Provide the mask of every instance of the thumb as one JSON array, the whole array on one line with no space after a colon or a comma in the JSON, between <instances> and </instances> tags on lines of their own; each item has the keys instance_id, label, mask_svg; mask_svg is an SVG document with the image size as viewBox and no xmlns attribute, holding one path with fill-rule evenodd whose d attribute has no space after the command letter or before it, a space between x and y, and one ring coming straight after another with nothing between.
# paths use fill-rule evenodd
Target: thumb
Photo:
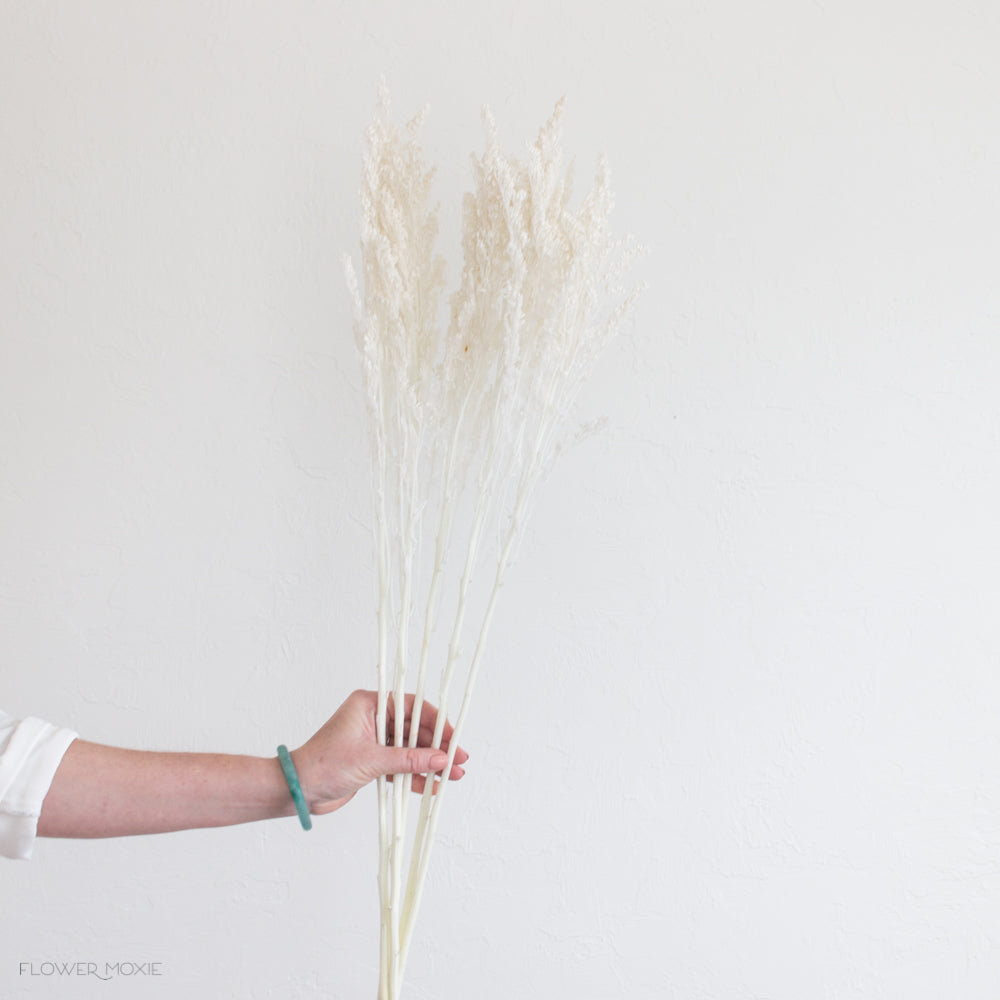
<instances>
[{"instance_id":1,"label":"thumb","mask_svg":"<svg viewBox=\"0 0 1000 1000\"><path fill-rule=\"evenodd\" d=\"M385 748L380 770L384 775L397 774L425 774L442 770L447 766L448 754L440 749L428 748Z\"/></svg>"}]
</instances>

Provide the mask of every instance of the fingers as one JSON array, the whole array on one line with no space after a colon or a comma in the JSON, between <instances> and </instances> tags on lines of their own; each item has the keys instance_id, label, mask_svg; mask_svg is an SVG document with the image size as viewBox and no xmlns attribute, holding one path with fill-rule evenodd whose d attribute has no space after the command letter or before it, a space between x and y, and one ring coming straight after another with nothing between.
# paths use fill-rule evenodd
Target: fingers
<instances>
[{"instance_id":1,"label":"fingers","mask_svg":"<svg viewBox=\"0 0 1000 1000\"><path fill-rule=\"evenodd\" d=\"M426 733L432 736L436 726L438 714L436 706L424 699L421 706L419 725L421 736ZM408 726L412 721L412 715L415 698L414 694L406 694L404 700L405 719ZM388 718L395 722L395 698L391 692L388 698ZM442 732L442 740L447 741L452 736L454 728L450 722L446 722Z\"/></svg>"},{"instance_id":2,"label":"fingers","mask_svg":"<svg viewBox=\"0 0 1000 1000\"><path fill-rule=\"evenodd\" d=\"M380 770L390 777L395 774L415 774L412 787L419 792L423 788L425 775L443 771L448 762L448 754L441 750L426 748L385 748L380 763ZM449 780L459 780L466 772L461 766L452 765L449 774Z\"/></svg>"},{"instance_id":3,"label":"fingers","mask_svg":"<svg viewBox=\"0 0 1000 1000\"><path fill-rule=\"evenodd\" d=\"M411 790L414 794L424 794L427 781L432 779L422 775L414 775L412 779ZM465 773L461 768L453 768L451 780L458 780L455 772L460 771L459 777ZM440 782L434 779L432 787L432 794L437 794ZM393 780L392 776L389 776L389 781Z\"/></svg>"},{"instance_id":4,"label":"fingers","mask_svg":"<svg viewBox=\"0 0 1000 1000\"><path fill-rule=\"evenodd\" d=\"M414 791L418 791L422 790L427 773L412 773L412 787ZM454 764L449 773L449 780L454 781L459 780L465 776L466 772L465 768ZM440 772L427 772L433 773L436 781L440 779ZM394 775L390 772L387 776L389 782L393 780Z\"/></svg>"},{"instance_id":5,"label":"fingers","mask_svg":"<svg viewBox=\"0 0 1000 1000\"><path fill-rule=\"evenodd\" d=\"M417 743L417 747L428 747L432 745L438 714L437 707L425 700L421 707ZM404 741L409 743L412 725L412 714L415 698L414 694L407 694L404 700L405 713L404 732ZM388 745L392 746L394 741L395 711L394 698L391 692L388 699L387 719ZM442 731L441 749L449 750L451 738L454 732L454 727L450 722L446 722ZM468 761L470 755L460 746L455 752L455 762L462 765Z\"/></svg>"},{"instance_id":6,"label":"fingers","mask_svg":"<svg viewBox=\"0 0 1000 1000\"><path fill-rule=\"evenodd\" d=\"M428 780L433 781L433 794L437 794L437 790L440 783L436 776L432 778L429 776L421 774L412 774L411 791L415 794L423 794ZM454 765L450 773L450 780L455 781L461 779L465 774L465 769ZM391 773L387 777L390 782L394 781L394 777Z\"/></svg>"},{"instance_id":7,"label":"fingers","mask_svg":"<svg viewBox=\"0 0 1000 1000\"><path fill-rule=\"evenodd\" d=\"M420 728L417 743L417 748L432 748L433 731ZM460 765L467 763L470 754L459 746L455 753L455 763ZM403 747L408 747L410 738L410 727L408 723L404 728ZM387 735L387 747L395 747L394 733L390 731ZM446 752L450 751L451 745L450 740L445 738L440 749Z\"/></svg>"}]
</instances>

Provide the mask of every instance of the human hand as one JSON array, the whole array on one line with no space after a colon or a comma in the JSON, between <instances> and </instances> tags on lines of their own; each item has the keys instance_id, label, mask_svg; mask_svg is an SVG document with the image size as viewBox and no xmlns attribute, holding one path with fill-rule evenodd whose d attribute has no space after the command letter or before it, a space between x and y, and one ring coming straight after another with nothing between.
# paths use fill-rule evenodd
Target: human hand
<instances>
[{"instance_id":1,"label":"human hand","mask_svg":"<svg viewBox=\"0 0 1000 1000\"><path fill-rule=\"evenodd\" d=\"M313 737L291 754L306 801L312 814L320 815L335 811L348 802L360 788L382 775L413 774L412 790L419 793L423 791L428 775L445 767L453 727L447 723L443 730L441 750L431 748L437 716L437 709L425 700L420 714L417 746L400 748L381 745L378 740L376 718L378 695L372 691L355 691ZM456 781L466 773L460 765L468 761L468 754L459 747L449 778ZM408 694L405 699L405 738L409 739L414 696ZM391 734L395 721L394 699L389 695L387 729Z\"/></svg>"}]
</instances>

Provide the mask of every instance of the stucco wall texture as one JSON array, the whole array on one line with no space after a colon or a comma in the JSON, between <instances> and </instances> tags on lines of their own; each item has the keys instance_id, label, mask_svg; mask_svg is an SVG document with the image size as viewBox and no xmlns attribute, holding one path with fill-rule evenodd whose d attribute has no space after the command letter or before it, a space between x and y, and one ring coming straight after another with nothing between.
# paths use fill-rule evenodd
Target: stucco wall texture
<instances>
[{"instance_id":1,"label":"stucco wall texture","mask_svg":"<svg viewBox=\"0 0 1000 1000\"><path fill-rule=\"evenodd\" d=\"M976 2L511 2L0 2L0 704L120 746L264 753L304 740L355 686L374 686L375 604L365 407L339 255L356 251L360 157L380 75L386 74L400 117L431 103L423 145L438 169L444 240L455 280L459 193L469 185L468 153L481 147L480 104L492 105L508 146L528 140L562 94L582 187L600 150L609 155L618 195L614 224L652 249L637 268L651 288L580 400L578 421L608 420L562 459L547 482L504 590L467 735L470 774L449 796L407 979L412 999L544 997L716 1000L995 998L1000 990L1000 581L1000 280L1000 6ZM303 833L294 820L136 840L40 842L33 861L2 866L0 997L373 998L378 964L374 792ZM35 974L44 962L159 963L111 982Z\"/></svg>"}]
</instances>

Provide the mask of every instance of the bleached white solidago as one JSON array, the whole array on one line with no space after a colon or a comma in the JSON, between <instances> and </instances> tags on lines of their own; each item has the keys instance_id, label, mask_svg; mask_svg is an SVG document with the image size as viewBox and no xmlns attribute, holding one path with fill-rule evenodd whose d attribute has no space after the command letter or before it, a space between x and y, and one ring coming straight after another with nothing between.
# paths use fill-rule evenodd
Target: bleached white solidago
<instances>
[{"instance_id":1,"label":"bleached white solidago","mask_svg":"<svg viewBox=\"0 0 1000 1000\"><path fill-rule=\"evenodd\" d=\"M384 88L368 138L361 193L362 294L351 261L344 262L356 309L356 330L369 406L378 576L378 737L403 746L403 713L396 713L395 733L385 731L389 693L400 703L412 676L418 716L432 663L441 670L436 695L440 715L433 745L441 746L443 724L461 688L447 774L461 738L501 586L536 486L555 456L571 403L638 295L619 284L635 252L629 240L612 238L607 222L613 203L606 163L601 160L593 183L576 209L571 208L571 178L561 159L561 101L522 161L503 152L492 117L486 112L486 149L472 160L474 189L463 198L462 279L451 298L449 322L440 322L445 263L435 250L437 210L430 200L432 174L415 139L423 113L401 133L392 123ZM427 782L412 843L405 847L411 777L393 782L379 781L381 961L379 1000L398 1000L447 781ZM490 571L476 593L475 569L488 558ZM441 635L436 631L446 593L451 603ZM417 727L411 728L408 745L416 745ZM420 544L425 533L434 539L426 549ZM465 618L476 609L471 630Z\"/></svg>"}]
</instances>

